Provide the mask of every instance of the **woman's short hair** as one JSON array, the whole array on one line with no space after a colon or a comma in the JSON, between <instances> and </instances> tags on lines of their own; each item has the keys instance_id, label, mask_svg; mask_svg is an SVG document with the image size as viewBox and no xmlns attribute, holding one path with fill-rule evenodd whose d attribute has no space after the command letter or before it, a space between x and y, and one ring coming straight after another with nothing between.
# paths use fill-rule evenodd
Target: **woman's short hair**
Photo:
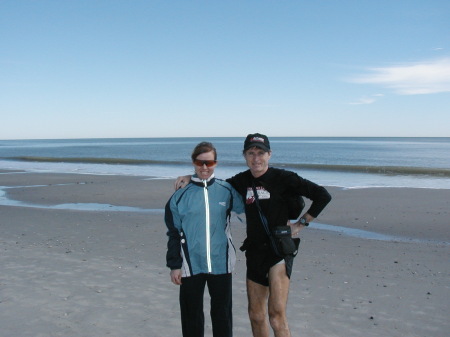
<instances>
[{"instance_id":1,"label":"woman's short hair","mask_svg":"<svg viewBox=\"0 0 450 337\"><path fill-rule=\"evenodd\" d=\"M214 155L214 160L217 160L217 153L216 149L211 142L202 142L197 145L196 146L193 151L191 157L192 161L194 161L200 154L209 152L213 151Z\"/></svg>"}]
</instances>

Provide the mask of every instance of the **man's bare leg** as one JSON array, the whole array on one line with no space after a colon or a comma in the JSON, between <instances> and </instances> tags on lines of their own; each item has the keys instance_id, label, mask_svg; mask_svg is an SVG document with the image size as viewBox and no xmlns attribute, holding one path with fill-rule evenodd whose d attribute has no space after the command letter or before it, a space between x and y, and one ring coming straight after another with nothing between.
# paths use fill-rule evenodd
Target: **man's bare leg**
<instances>
[{"instance_id":1,"label":"man's bare leg","mask_svg":"<svg viewBox=\"0 0 450 337\"><path fill-rule=\"evenodd\" d=\"M290 280L286 274L286 268L284 263L273 266L269 271L269 290L268 311L270 324L274 332L275 337L291 337L286 314L286 310L289 290Z\"/></svg>"},{"instance_id":2,"label":"man's bare leg","mask_svg":"<svg viewBox=\"0 0 450 337\"><path fill-rule=\"evenodd\" d=\"M247 279L248 312L254 337L269 337L269 325L267 317L267 301L269 293L269 287L259 284Z\"/></svg>"}]
</instances>

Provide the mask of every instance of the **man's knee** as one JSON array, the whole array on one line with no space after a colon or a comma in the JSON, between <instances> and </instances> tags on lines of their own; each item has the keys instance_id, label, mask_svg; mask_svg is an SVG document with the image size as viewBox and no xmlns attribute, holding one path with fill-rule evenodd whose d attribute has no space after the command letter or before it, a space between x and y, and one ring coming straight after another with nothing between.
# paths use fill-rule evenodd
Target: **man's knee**
<instances>
[{"instance_id":1,"label":"man's knee","mask_svg":"<svg viewBox=\"0 0 450 337\"><path fill-rule=\"evenodd\" d=\"M285 312L275 311L270 311L269 314L269 321L270 325L274 331L277 331L288 330L288 325L287 318Z\"/></svg>"},{"instance_id":2,"label":"man's knee","mask_svg":"<svg viewBox=\"0 0 450 337\"><path fill-rule=\"evenodd\" d=\"M263 310L258 309L249 307L248 310L249 319L250 319L253 324L264 324L266 321L266 312Z\"/></svg>"}]
</instances>

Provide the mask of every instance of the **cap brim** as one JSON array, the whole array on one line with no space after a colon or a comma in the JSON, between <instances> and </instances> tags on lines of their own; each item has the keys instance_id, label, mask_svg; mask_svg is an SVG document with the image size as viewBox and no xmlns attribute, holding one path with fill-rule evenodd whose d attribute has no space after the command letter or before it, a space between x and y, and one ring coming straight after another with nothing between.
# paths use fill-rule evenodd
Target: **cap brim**
<instances>
[{"instance_id":1,"label":"cap brim","mask_svg":"<svg viewBox=\"0 0 450 337\"><path fill-rule=\"evenodd\" d=\"M265 151L265 152L269 152L270 150L265 144L259 143L251 143L245 147L244 150L245 151L251 148L256 147L257 147Z\"/></svg>"}]
</instances>

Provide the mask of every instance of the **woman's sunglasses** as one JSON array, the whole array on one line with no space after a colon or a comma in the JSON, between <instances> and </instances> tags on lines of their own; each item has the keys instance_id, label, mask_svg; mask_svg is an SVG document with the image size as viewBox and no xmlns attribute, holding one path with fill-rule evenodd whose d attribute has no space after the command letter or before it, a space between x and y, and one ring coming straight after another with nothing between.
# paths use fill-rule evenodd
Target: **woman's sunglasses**
<instances>
[{"instance_id":1,"label":"woman's sunglasses","mask_svg":"<svg viewBox=\"0 0 450 337\"><path fill-rule=\"evenodd\" d=\"M194 162L195 165L198 166L203 167L201 166L206 165L206 167L210 167L214 166L217 162L216 160L201 160L195 159Z\"/></svg>"}]
</instances>

